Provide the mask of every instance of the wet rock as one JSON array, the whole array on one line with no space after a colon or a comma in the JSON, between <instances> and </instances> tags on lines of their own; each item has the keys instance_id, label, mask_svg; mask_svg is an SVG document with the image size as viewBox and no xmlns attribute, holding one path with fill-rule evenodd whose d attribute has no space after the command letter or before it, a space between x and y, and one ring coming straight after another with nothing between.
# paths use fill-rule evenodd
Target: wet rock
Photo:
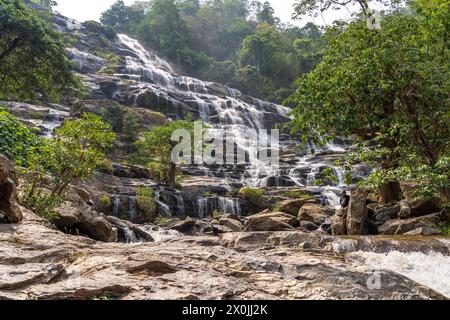
<instances>
[{"instance_id":1,"label":"wet rock","mask_svg":"<svg viewBox=\"0 0 450 320\"><path fill-rule=\"evenodd\" d=\"M390 220L378 228L380 234L385 235L401 235L419 228L437 228L441 220L441 213L436 213L434 214L428 215L416 218L407 219L403 220Z\"/></svg>"},{"instance_id":2,"label":"wet rock","mask_svg":"<svg viewBox=\"0 0 450 320\"><path fill-rule=\"evenodd\" d=\"M333 236L343 235L347 235L347 220L348 208L340 208L332 218L331 221L331 231Z\"/></svg>"},{"instance_id":3,"label":"wet rock","mask_svg":"<svg viewBox=\"0 0 450 320\"><path fill-rule=\"evenodd\" d=\"M299 223L297 219L289 214L284 213L280 212L274 213L267 213L254 215L249 217L244 226L244 231L278 231L295 230L295 228Z\"/></svg>"},{"instance_id":4,"label":"wet rock","mask_svg":"<svg viewBox=\"0 0 450 320\"><path fill-rule=\"evenodd\" d=\"M310 199L294 199L292 200L286 200L280 203L279 202L278 209L279 211L288 213L292 215L297 216L300 210Z\"/></svg>"},{"instance_id":5,"label":"wet rock","mask_svg":"<svg viewBox=\"0 0 450 320\"><path fill-rule=\"evenodd\" d=\"M328 208L315 203L307 203L299 210L298 221L308 221L312 222L317 225L321 225L333 216L334 211Z\"/></svg>"},{"instance_id":6,"label":"wet rock","mask_svg":"<svg viewBox=\"0 0 450 320\"><path fill-rule=\"evenodd\" d=\"M368 209L366 204L367 202L367 192L361 189L352 190L350 203L348 208L347 221L347 233L350 235L364 235L368 234L368 225L367 227L368 219Z\"/></svg>"},{"instance_id":7,"label":"wet rock","mask_svg":"<svg viewBox=\"0 0 450 320\"><path fill-rule=\"evenodd\" d=\"M122 220L116 217L109 216L106 218L110 224L114 227L118 229L118 241L126 243L132 240L135 242L141 241L144 242L153 242L154 240L152 236L146 231L141 228L141 226L132 223L128 221Z\"/></svg>"},{"instance_id":8,"label":"wet rock","mask_svg":"<svg viewBox=\"0 0 450 320\"><path fill-rule=\"evenodd\" d=\"M16 185L18 182L15 171L14 165L6 158L0 155L0 215L1 213L0 221L3 221L3 223L17 223L22 221L23 217L22 213L16 201Z\"/></svg>"}]
</instances>

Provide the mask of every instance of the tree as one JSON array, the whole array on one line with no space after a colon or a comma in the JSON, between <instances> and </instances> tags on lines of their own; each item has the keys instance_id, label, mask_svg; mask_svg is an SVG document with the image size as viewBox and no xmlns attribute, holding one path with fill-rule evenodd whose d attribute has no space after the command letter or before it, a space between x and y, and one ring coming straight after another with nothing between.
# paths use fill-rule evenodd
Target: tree
<instances>
[{"instance_id":1,"label":"tree","mask_svg":"<svg viewBox=\"0 0 450 320\"><path fill-rule=\"evenodd\" d=\"M339 135L356 135L362 140L376 141L379 147L375 149L363 147L358 156L359 160L382 160L382 165L367 182L373 187L382 186L389 181L404 180L419 180L418 189L428 196L448 193L450 165L449 156L449 78L449 59L448 40L444 29L448 28L449 12L448 0L446 5L438 5L439 1L419 1L413 3L419 15L411 16L396 13L385 17L381 30L369 30L363 22L352 22L344 32L333 29L326 34L327 46L324 59L312 72L298 80L296 93L289 101L297 106L294 111L293 131L301 133L304 141L311 140L318 143L324 143ZM430 22L423 16L424 12L433 12L434 22Z\"/></svg>"},{"instance_id":2,"label":"tree","mask_svg":"<svg viewBox=\"0 0 450 320\"><path fill-rule=\"evenodd\" d=\"M57 100L61 94L66 93L75 86L79 86L79 82L71 71L71 64L65 54L64 46L58 33L52 29L48 22L36 12L19 0L0 0L0 99L7 100L19 100L23 99L41 97L47 100Z\"/></svg>"},{"instance_id":3,"label":"tree","mask_svg":"<svg viewBox=\"0 0 450 320\"><path fill-rule=\"evenodd\" d=\"M25 166L27 162L27 157L29 150L36 145L38 138L30 132L28 128L16 118L9 113L0 109L0 153L11 160L15 161L18 165Z\"/></svg>"},{"instance_id":4,"label":"tree","mask_svg":"<svg viewBox=\"0 0 450 320\"><path fill-rule=\"evenodd\" d=\"M261 11L257 13L257 21L260 23L264 23L268 24L272 26L276 26L279 24L280 20L279 18L275 16L275 11L271 5L270 2L266 1L263 5Z\"/></svg>"},{"instance_id":5,"label":"tree","mask_svg":"<svg viewBox=\"0 0 450 320\"><path fill-rule=\"evenodd\" d=\"M56 218L54 210L61 202L69 185L75 181L87 179L93 175L97 167L105 162L105 153L111 145L115 138L110 126L102 122L100 117L92 114L83 114L81 119L66 120L61 127L55 130L51 138L42 139L41 143L28 155L28 167L32 173L33 178L31 184L26 187L21 201L37 212L51 219ZM49 186L45 178L45 174L51 174L51 182ZM51 190L46 193L46 189Z\"/></svg>"},{"instance_id":6,"label":"tree","mask_svg":"<svg viewBox=\"0 0 450 320\"><path fill-rule=\"evenodd\" d=\"M189 120L181 120L172 122L144 133L144 140L137 142L138 157L138 161L149 166L156 171L159 181L172 187L176 187L177 165L172 160L172 151L180 143L176 141L172 141L172 134L177 130L184 129L189 131L192 138L194 129L194 122Z\"/></svg>"},{"instance_id":7,"label":"tree","mask_svg":"<svg viewBox=\"0 0 450 320\"><path fill-rule=\"evenodd\" d=\"M104 24L114 28L118 32L127 33L131 35L136 35L136 27L143 18L144 16L144 8L142 4L135 4L131 6L126 6L122 0L118 0L117 2L112 5L109 9L102 13L100 20L102 24Z\"/></svg>"},{"instance_id":8,"label":"tree","mask_svg":"<svg viewBox=\"0 0 450 320\"><path fill-rule=\"evenodd\" d=\"M369 8L371 3L375 3L379 5L382 5L388 8L395 8L405 2L405 0L298 0L294 7L295 13L294 18L301 18L301 16L306 15L317 16L318 12L322 13L329 10L339 10L348 5L352 7L355 6L359 7L365 16L370 16Z\"/></svg>"}]
</instances>

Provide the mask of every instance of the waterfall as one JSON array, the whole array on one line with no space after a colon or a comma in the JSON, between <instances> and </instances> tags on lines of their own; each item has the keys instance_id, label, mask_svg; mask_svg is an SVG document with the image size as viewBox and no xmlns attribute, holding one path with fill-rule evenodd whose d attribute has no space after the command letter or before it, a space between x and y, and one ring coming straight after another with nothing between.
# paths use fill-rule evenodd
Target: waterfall
<instances>
[{"instance_id":1,"label":"waterfall","mask_svg":"<svg viewBox=\"0 0 450 320\"><path fill-rule=\"evenodd\" d=\"M241 208L238 200L236 199L229 198L223 197L219 197L219 211L223 213L230 214L228 213L239 215L241 214Z\"/></svg>"},{"instance_id":2,"label":"waterfall","mask_svg":"<svg viewBox=\"0 0 450 320\"><path fill-rule=\"evenodd\" d=\"M137 221L138 215L137 208L136 197L130 197L129 202L130 217L130 221L135 222Z\"/></svg>"},{"instance_id":3,"label":"waterfall","mask_svg":"<svg viewBox=\"0 0 450 320\"><path fill-rule=\"evenodd\" d=\"M229 87L176 74L170 64L142 46L139 42L124 35L119 35L119 40L127 53L125 59L125 75L115 75L127 79L139 79L129 86L130 100L134 99L134 105L140 107L141 102L139 95L150 92L150 98L158 100L157 106L168 109L167 113L180 119L185 116L184 111L192 112L200 119L208 124L211 135L216 137L219 130L225 131L228 138L233 139L236 149L245 152L244 164L245 168L239 172L224 174L224 184L231 185L231 181L243 184L244 186L259 187L275 181L280 187L294 185L315 189L314 195L325 195L330 206L337 207L339 198L339 191L314 186L322 168L332 168L338 179L336 186L342 190L345 186L343 170L334 165L337 156L342 156L349 148L345 139L338 139L319 148L310 142L306 146L306 154L302 156L295 153L296 141L289 143L283 139L278 145L273 145L269 135L260 133L259 129L269 129L277 124L289 120L291 109L283 106L270 103L245 95L238 90ZM284 166L282 170L272 164L259 159L261 145L282 150L293 150L298 164L294 165L290 159L288 166ZM164 215L169 215L171 210L179 216L185 215L185 210L181 195L176 195L177 208L168 207L160 203L160 209ZM199 216L208 215L211 210L211 200L199 199L193 204ZM220 199L216 209L233 212L239 212L239 206ZM214 175L215 171L205 169L203 174Z\"/></svg>"},{"instance_id":4,"label":"waterfall","mask_svg":"<svg viewBox=\"0 0 450 320\"><path fill-rule=\"evenodd\" d=\"M202 197L198 197L196 203L196 209L197 217L203 219L201 218L205 218L209 215L214 211L214 207L212 206L210 206L211 200L207 198Z\"/></svg>"},{"instance_id":5,"label":"waterfall","mask_svg":"<svg viewBox=\"0 0 450 320\"><path fill-rule=\"evenodd\" d=\"M181 217L184 216L185 212L184 200L183 199L181 193L177 192L176 191L175 196L177 203L177 215Z\"/></svg>"},{"instance_id":6,"label":"waterfall","mask_svg":"<svg viewBox=\"0 0 450 320\"><path fill-rule=\"evenodd\" d=\"M120 195L116 195L114 196L113 205L113 216L118 217L121 204L121 200Z\"/></svg>"},{"instance_id":7,"label":"waterfall","mask_svg":"<svg viewBox=\"0 0 450 320\"><path fill-rule=\"evenodd\" d=\"M429 253L415 252L404 253L397 251L391 251L387 253L379 253L358 251L346 255L347 261L362 263L377 270L389 270L403 275L411 279L416 282L431 288L450 298L450 256L444 256L443 254L434 252Z\"/></svg>"}]
</instances>

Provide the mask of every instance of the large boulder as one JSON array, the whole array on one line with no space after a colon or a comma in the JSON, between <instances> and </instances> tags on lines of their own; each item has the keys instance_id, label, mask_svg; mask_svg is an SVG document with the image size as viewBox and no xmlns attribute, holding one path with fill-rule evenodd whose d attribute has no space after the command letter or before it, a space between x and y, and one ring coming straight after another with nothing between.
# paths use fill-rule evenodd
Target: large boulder
<instances>
[{"instance_id":1,"label":"large boulder","mask_svg":"<svg viewBox=\"0 0 450 320\"><path fill-rule=\"evenodd\" d=\"M65 202L57 209L60 218L55 221L57 228L65 232L81 234L98 241L107 242L117 242L117 229L112 226L110 222L106 219L104 215L94 210L90 206L78 204L75 204L71 202Z\"/></svg>"},{"instance_id":2,"label":"large boulder","mask_svg":"<svg viewBox=\"0 0 450 320\"><path fill-rule=\"evenodd\" d=\"M21 222L23 218L21 211L16 201L16 185L18 182L14 166L6 157L0 156L0 222L7 223L16 223Z\"/></svg>"},{"instance_id":3,"label":"large boulder","mask_svg":"<svg viewBox=\"0 0 450 320\"><path fill-rule=\"evenodd\" d=\"M348 234L347 233L347 220L348 208L340 208L342 209L338 210L331 220L331 231L333 236L344 235Z\"/></svg>"},{"instance_id":4,"label":"large boulder","mask_svg":"<svg viewBox=\"0 0 450 320\"><path fill-rule=\"evenodd\" d=\"M274 213L266 213L254 215L249 217L244 226L244 231L248 232L251 231L282 231L297 230L294 228L300 224L297 219L291 215L281 212L276 212Z\"/></svg>"},{"instance_id":5,"label":"large boulder","mask_svg":"<svg viewBox=\"0 0 450 320\"><path fill-rule=\"evenodd\" d=\"M367 197L367 193L365 190L357 188L352 191L350 203L348 208L347 221L347 231L348 235L368 235L368 218Z\"/></svg>"},{"instance_id":6,"label":"large boulder","mask_svg":"<svg viewBox=\"0 0 450 320\"><path fill-rule=\"evenodd\" d=\"M308 221L320 226L323 224L334 215L334 211L326 207L319 204L313 203L307 203L299 210L298 221Z\"/></svg>"},{"instance_id":7,"label":"large boulder","mask_svg":"<svg viewBox=\"0 0 450 320\"><path fill-rule=\"evenodd\" d=\"M441 220L441 213L432 214L420 217L402 220L400 219L395 220L391 220L387 222L378 228L380 235L398 235L405 234L411 231L421 228L433 229L437 229Z\"/></svg>"},{"instance_id":8,"label":"large boulder","mask_svg":"<svg viewBox=\"0 0 450 320\"><path fill-rule=\"evenodd\" d=\"M227 227L233 231L234 232L238 232L242 231L242 224L239 220L233 219L226 217L222 217L219 221L220 225L223 226Z\"/></svg>"},{"instance_id":9,"label":"large boulder","mask_svg":"<svg viewBox=\"0 0 450 320\"><path fill-rule=\"evenodd\" d=\"M377 225L381 225L390 220L395 219L398 217L400 211L400 207L399 203L391 203L389 204L372 204L368 205L368 208L371 214L371 220L373 220Z\"/></svg>"},{"instance_id":10,"label":"large boulder","mask_svg":"<svg viewBox=\"0 0 450 320\"><path fill-rule=\"evenodd\" d=\"M279 203L278 208L279 211L288 213L292 215L297 216L300 210L310 199L293 199L289 200L286 200Z\"/></svg>"},{"instance_id":11,"label":"large boulder","mask_svg":"<svg viewBox=\"0 0 450 320\"><path fill-rule=\"evenodd\" d=\"M443 209L442 208L439 203L439 201L440 200L431 198L432 199L419 200L415 201L412 205L411 210L411 216L414 217L418 217L434 213L439 212Z\"/></svg>"}]
</instances>

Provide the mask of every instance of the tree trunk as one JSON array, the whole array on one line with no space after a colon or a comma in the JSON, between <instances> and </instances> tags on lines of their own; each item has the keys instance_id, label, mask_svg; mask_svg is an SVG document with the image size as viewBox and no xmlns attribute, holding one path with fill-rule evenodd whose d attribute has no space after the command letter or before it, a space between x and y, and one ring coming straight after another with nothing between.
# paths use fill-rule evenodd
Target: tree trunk
<instances>
[{"instance_id":1,"label":"tree trunk","mask_svg":"<svg viewBox=\"0 0 450 320\"><path fill-rule=\"evenodd\" d=\"M380 203L383 204L387 204L398 201L402 200L402 193L400 185L401 184L397 181L392 181L387 183L380 187L379 191L380 195Z\"/></svg>"}]
</instances>

